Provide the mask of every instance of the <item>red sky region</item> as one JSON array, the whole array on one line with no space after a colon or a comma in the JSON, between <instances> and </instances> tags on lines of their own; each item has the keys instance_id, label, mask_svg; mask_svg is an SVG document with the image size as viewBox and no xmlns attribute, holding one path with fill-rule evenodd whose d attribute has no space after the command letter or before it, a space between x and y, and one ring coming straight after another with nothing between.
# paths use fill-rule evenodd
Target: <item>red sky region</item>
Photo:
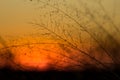
<instances>
[{"instance_id":1,"label":"red sky region","mask_svg":"<svg viewBox=\"0 0 120 80\"><path fill-rule=\"evenodd\" d=\"M51 40L45 39L39 40L41 39L35 40L31 38L23 38L25 39L18 40L14 42L11 42L7 48L2 48L0 49L1 53L0 62L0 66L1 68L6 66L10 66L12 69L19 70L32 70L45 71L53 69L58 70L84 70L86 67L87 66L82 64L86 62L88 63L90 63L95 66L97 65L91 61L89 58L82 54L78 51L72 48L68 47L66 45L62 45L65 43L64 42ZM105 55L104 54L103 60L100 60L106 62L111 62L109 58ZM13 56L9 57L9 55L11 55ZM10 52L10 54L9 54L8 49ZM28 41L29 39L30 41L30 42ZM62 48L60 47L63 46ZM97 55L97 50L96 53ZM39 41L41 42L38 42ZM63 48L65 49L62 49Z\"/></svg>"},{"instance_id":2,"label":"red sky region","mask_svg":"<svg viewBox=\"0 0 120 80\"><path fill-rule=\"evenodd\" d=\"M8 50L10 50L13 55L13 59L10 61L9 62L10 58L6 60L6 57L0 57L1 61L0 60L1 65L0 65L1 67L7 65L8 63L9 67L11 64L11 67L15 69L30 70L35 70L33 69L37 70L44 71L51 69L63 70L67 68L68 67L73 66L71 67L78 69L74 66L78 64L76 61L69 59L70 55L68 54L72 54L71 55L77 52L71 49L71 52L69 53L67 53L59 47L59 43L51 40L45 40L47 41L43 40L46 42L36 43L33 42L35 41L30 40L34 43L26 44L28 43L22 44L20 44L20 41L18 44L16 43L18 45L13 45L14 43L13 44L12 42L12 46L8 47L6 51L6 48L2 48L1 50L1 54L5 55L5 52ZM22 43L26 40L24 38L24 41L22 39ZM82 69L81 67L78 68ZM80 59L79 56L78 58ZM65 57L66 56L68 57ZM19 67L20 66L22 67Z\"/></svg>"}]
</instances>

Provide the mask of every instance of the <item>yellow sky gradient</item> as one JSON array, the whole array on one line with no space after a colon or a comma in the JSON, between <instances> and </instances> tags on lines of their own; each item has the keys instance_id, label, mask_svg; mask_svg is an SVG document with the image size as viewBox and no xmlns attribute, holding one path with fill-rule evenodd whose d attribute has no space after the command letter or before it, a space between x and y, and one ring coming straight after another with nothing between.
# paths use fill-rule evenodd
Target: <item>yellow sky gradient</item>
<instances>
[{"instance_id":1,"label":"yellow sky gradient","mask_svg":"<svg viewBox=\"0 0 120 80\"><path fill-rule=\"evenodd\" d=\"M65 2L58 0L51 0L51 2L50 2L46 2L50 0L40 0L44 2L43 3L39 2L37 2L37 0L28 1L30 0L0 0L0 35L6 42L8 49L10 49L15 56L14 60L15 62L16 63L25 67L26 66L31 66L36 68L37 67L41 69L48 67L51 62L55 63L55 59L59 60L58 64L51 64L53 65L60 66L60 68L70 66L72 64L76 65L77 63L68 59L64 58L66 62L60 63L61 56L61 54L54 54L55 52L65 54L65 55L70 56L77 52L76 50L72 50L66 47L67 46L62 46L62 48L66 48L66 50L61 49L59 44L55 45L51 44L47 45L35 44L33 43L56 43L54 42L61 43L66 43L66 39L67 40L69 41L67 42L71 47L71 44L78 45L78 48L82 49L84 51L88 51L91 46L91 43L94 48L96 53L103 53L101 52L96 52L96 50L99 51L98 46L90 36L90 35L82 30L82 28L79 28L79 24L86 25L90 25L89 29L94 31L94 26L96 29L96 32L99 31L99 28L96 28L96 24L94 21L89 24L86 24L86 23L88 19L89 15L83 14L79 13L80 9L84 13L86 9L81 5L83 5L80 1L80 0L64 0L67 2ZM101 3L104 8L105 12L117 26L117 27L120 31L119 25L120 27L120 0L101 0ZM90 0L81 0L84 3L86 3L90 10L95 16L95 20L102 24L104 12L101 9L97 4L99 0ZM113 36L116 31L115 28L110 26L110 22L108 22L109 24L105 24L105 30L106 30ZM31 22L36 22L43 26L48 28L46 30L42 30L42 28L39 28L39 25L31 24ZM80 33L83 41L83 43L78 43L80 42L78 33ZM119 40L119 34L117 33L114 37L118 42ZM87 57L83 55L79 55L81 56L77 58L83 60ZM100 16L97 16L95 12L92 12L96 10L100 11ZM106 54L104 59L102 59L106 62L111 60L110 59L105 57L107 56ZM51 33L55 34L51 36L54 36L52 37L45 36L50 34ZM49 50L53 50L54 52L51 52L43 50L44 49ZM86 62L91 60L87 59L86 58ZM64 63L65 64L61 67L60 65ZM19 45L21 47L13 47ZM66 54L68 53L67 52L72 54L70 55ZM67 65L68 61L72 62L68 64ZM46 6L46 3L50 4ZM51 18L50 15L54 15ZM47 55L43 55L45 54L49 54L49 56ZM27 54L29 53L34 53L32 54ZM96 56L99 58L98 54ZM32 46L26 46L29 45L29 44ZM77 15L77 11L78 9L78 13ZM48 30L52 30L51 32ZM27 45L23 45L23 44L27 44ZM3 50L3 47L1 44L1 45ZM77 17L79 16L80 18ZM61 39L63 40L58 40ZM76 56L78 55L73 55ZM32 60L33 62L30 61Z\"/></svg>"},{"instance_id":2,"label":"yellow sky gradient","mask_svg":"<svg viewBox=\"0 0 120 80\"><path fill-rule=\"evenodd\" d=\"M3 35L3 34L8 35L17 35L15 34L21 35L26 34L33 33L34 30L35 32L34 27L35 26L33 26L27 23L33 21L35 20L33 19L38 19L39 10L37 9L38 7L37 1L33 0L33 2L29 2L29 0L28 1L26 0L11 0L13 1L7 0L0 0L0 34ZM114 14L115 14L114 19L117 24L119 24L120 18L119 13L120 15L120 5L119 7L120 1L118 0L102 0L102 2L108 14L111 16ZM78 4L79 6L79 0L65 0L69 3L76 7ZM115 8L115 13L114 10L114 6Z\"/></svg>"}]
</instances>

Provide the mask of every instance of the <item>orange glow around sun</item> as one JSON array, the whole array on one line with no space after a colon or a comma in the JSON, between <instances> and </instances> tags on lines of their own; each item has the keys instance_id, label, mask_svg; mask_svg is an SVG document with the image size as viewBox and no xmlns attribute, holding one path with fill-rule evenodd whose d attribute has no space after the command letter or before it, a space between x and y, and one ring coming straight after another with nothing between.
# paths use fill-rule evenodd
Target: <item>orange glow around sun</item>
<instances>
[{"instance_id":1,"label":"orange glow around sun","mask_svg":"<svg viewBox=\"0 0 120 80\"><path fill-rule=\"evenodd\" d=\"M76 52L73 50L70 51L72 52L68 54L67 52L66 52L62 49L61 49L59 45L60 41L57 42L57 41L45 39L40 39L42 40L35 38L37 39L33 38L35 39L29 38L24 38L24 39L13 42L9 44L11 46L6 49L10 49L12 53L14 56L12 61L15 63L9 63L14 69L29 70L33 70L44 71L52 69L55 69L60 70L66 68L75 64L79 64L73 60L69 59L70 55L69 54L73 54Z\"/></svg>"},{"instance_id":2,"label":"orange glow around sun","mask_svg":"<svg viewBox=\"0 0 120 80\"><path fill-rule=\"evenodd\" d=\"M58 70L84 70L86 66L85 66L81 63L90 62L89 63L93 62L84 55L79 53L79 51L77 51L71 48L63 46L62 48L60 47L64 42L59 41L61 40L55 40L57 41L50 39L52 40L44 38L40 39L39 37L34 38L28 37L17 40L16 40L7 44L11 45L7 48L5 48L5 50L11 50L13 57L11 61L9 61L9 59L0 58L1 59L0 64L1 62L0 66L8 64L14 69L27 70L32 70L45 71L53 69ZM109 58L105 56L103 59L104 62L110 62L110 60ZM4 55L5 54L3 50L4 50L4 48L2 48L1 51ZM79 64L79 61L83 61L81 62ZM99 58L99 55L95 55L98 56ZM93 63L92 63L93 65L95 64ZM76 53L77 53L79 54L75 54ZM78 65L80 66L75 66Z\"/></svg>"}]
</instances>

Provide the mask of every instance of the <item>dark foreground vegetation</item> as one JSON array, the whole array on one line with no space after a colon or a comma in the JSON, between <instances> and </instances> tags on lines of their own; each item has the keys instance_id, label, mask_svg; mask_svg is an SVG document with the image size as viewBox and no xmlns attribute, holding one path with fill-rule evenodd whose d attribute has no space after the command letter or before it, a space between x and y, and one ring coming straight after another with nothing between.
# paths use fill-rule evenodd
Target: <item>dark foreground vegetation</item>
<instances>
[{"instance_id":1,"label":"dark foreground vegetation","mask_svg":"<svg viewBox=\"0 0 120 80\"><path fill-rule=\"evenodd\" d=\"M98 71L100 70L91 69L80 72L79 71L77 72L78 71L74 72L68 71L69 72L56 71L52 71L54 70L46 72L32 71L19 71L11 70L7 68L3 68L5 69L0 69L0 80L120 80L108 71L107 70L101 71L103 70ZM116 69L115 71L114 69L114 73L118 76L120 76L120 70Z\"/></svg>"}]
</instances>

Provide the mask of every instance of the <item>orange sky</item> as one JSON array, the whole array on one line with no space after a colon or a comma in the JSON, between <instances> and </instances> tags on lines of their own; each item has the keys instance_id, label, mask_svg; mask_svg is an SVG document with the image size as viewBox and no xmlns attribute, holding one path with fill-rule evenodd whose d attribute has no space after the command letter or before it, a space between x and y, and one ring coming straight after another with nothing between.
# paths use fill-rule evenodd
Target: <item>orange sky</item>
<instances>
[{"instance_id":1,"label":"orange sky","mask_svg":"<svg viewBox=\"0 0 120 80\"><path fill-rule=\"evenodd\" d=\"M77 44L79 48L80 48L85 51L86 51L90 48L90 44L94 45L95 48L97 46L88 34L82 30L74 20L72 20L73 18L78 21L82 24L84 25L84 24L87 19L86 17L79 19L80 18L76 17L77 13L75 13L74 9L83 10L84 12L84 8L80 7L81 3L77 0L66 0L66 2L64 2L56 0L51 1L49 6L47 6L43 3L39 3L35 0L31 1L23 0L11 0L13 1L7 0L0 0L0 35L5 41L7 46L11 46L22 45L19 47L20 46L15 47L11 47L10 49L15 56L14 59L15 63L16 63L25 67L26 69L26 66L29 67L37 68L41 70L47 69L49 65L50 66L52 65L63 67L71 66L72 63L73 65L79 64L66 58L62 58L66 60L61 61L61 57L64 57L57 53L63 53L68 56L72 56L67 54L64 50L60 48L58 44L38 44L31 44L34 43L43 43L41 42L48 43L64 43L64 40L60 40L60 37L55 37L57 33L58 35L67 40L73 44ZM120 1L118 0L103 0L102 3L103 6L106 11L106 13L110 16L116 25L120 25L119 20L120 22L120 5L119 7ZM80 0L84 2L89 6L90 10L94 10L96 8L94 6L97 6L99 8L94 2L94 0L90 2L86 0ZM47 27L48 30L43 30L43 29L38 26L29 23L31 22L36 23L36 22L42 25L43 26ZM79 40L78 34L79 32L82 36L82 40L85 42L81 44ZM106 28L113 36L112 30L115 30L110 28L113 28L107 26ZM55 35L52 35L53 37L48 36L51 32L48 31L51 30L56 33ZM69 49L67 50L71 50L71 54L75 53L78 51ZM60 5L53 7L49 7L54 4L53 3L59 4ZM79 55L78 59L83 59L84 57L83 55ZM62 12L57 11L60 13L55 13L53 12L57 12L56 7L60 9L61 11ZM68 30L68 34L66 31L67 36L63 34L64 30ZM72 19L67 16L66 13L72 16L73 17ZM29 44L32 46L25 45L24 47L23 44ZM58 60L57 65L55 61L55 60ZM0 48L4 46L0 44ZM43 2L48 1L46 0L42 0ZM54 52L47 51L45 50L50 50ZM74 41L70 38L73 37ZM90 4L94 4L92 7ZM55 15L51 17L50 16L50 15ZM100 16L98 19L99 20ZM56 52L57 54L54 53ZM62 64L63 66L60 65Z\"/></svg>"}]
</instances>

